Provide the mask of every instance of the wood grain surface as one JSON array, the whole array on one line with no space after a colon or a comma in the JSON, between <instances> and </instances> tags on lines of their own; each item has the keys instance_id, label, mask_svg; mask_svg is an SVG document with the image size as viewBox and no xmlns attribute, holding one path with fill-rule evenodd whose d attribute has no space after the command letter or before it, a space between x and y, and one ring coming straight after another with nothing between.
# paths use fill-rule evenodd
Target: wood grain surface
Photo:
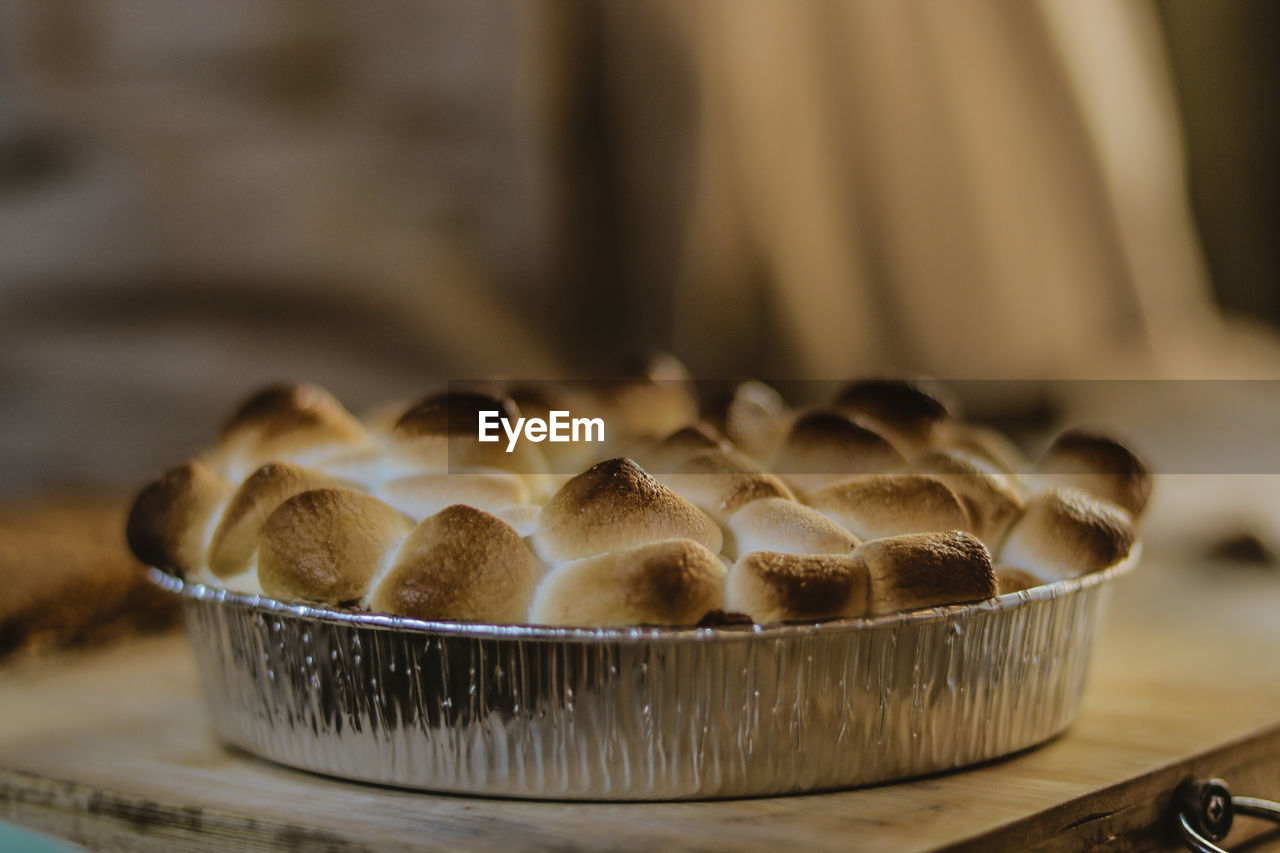
<instances>
[{"instance_id":1,"label":"wood grain surface","mask_svg":"<svg viewBox=\"0 0 1280 853\"><path fill-rule=\"evenodd\" d=\"M1041 748L969 770L874 788L768 799L638 804L540 803L419 793L344 782L283 768L219 745L208 724L185 637L171 635L0 670L0 817L101 850L380 850L493 848L763 850L790 848L900 851L954 847L974 849L1171 849L1167 826L1169 793L1186 774L1223 775L1240 794L1278 798L1280 790L1280 628L1240 616L1259 601L1280 601L1280 578L1265 570L1221 570L1202 565L1160 566L1167 556L1150 547L1144 567L1119 585L1099 638L1083 710L1070 731ZM1241 818L1232 844L1267 827Z\"/></svg>"}]
</instances>

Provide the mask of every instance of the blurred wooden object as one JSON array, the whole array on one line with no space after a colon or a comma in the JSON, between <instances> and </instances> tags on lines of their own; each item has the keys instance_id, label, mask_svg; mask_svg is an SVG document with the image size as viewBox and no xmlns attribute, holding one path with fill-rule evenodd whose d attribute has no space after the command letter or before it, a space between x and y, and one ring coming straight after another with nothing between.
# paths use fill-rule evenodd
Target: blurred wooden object
<instances>
[{"instance_id":1,"label":"blurred wooden object","mask_svg":"<svg viewBox=\"0 0 1280 853\"><path fill-rule=\"evenodd\" d=\"M128 551L124 538L124 521L129 499L121 495L94 495L70 492L19 503L0 504L0 661L10 655L33 655L72 645L98 645L140 631L154 630L174 625L178 612L173 601L147 582L144 568Z\"/></svg>"}]
</instances>

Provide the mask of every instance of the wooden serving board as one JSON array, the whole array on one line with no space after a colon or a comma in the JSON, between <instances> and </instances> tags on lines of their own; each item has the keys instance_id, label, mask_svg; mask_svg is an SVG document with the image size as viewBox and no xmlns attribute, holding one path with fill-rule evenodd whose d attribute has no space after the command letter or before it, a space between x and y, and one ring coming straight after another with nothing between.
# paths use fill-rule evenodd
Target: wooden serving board
<instances>
[{"instance_id":1,"label":"wooden serving board","mask_svg":"<svg viewBox=\"0 0 1280 853\"><path fill-rule=\"evenodd\" d=\"M755 800L638 804L541 803L427 794L349 783L280 767L219 745L208 725L185 636L167 635L100 652L0 669L0 817L102 850L362 850L543 848L644 850L685 848L703 850L850 849L898 851L952 846L978 850L1172 847L1167 814L1170 793L1186 775L1220 775L1239 793L1280 799L1280 626L1240 618L1241 609L1270 598L1268 613L1280 602L1280 578L1263 572L1209 573L1204 566L1164 571L1149 549L1145 567L1121 582L1103 625L1083 712L1068 733L1041 748L966 771L862 790ZM1268 827L1242 818L1230 843Z\"/></svg>"}]
</instances>

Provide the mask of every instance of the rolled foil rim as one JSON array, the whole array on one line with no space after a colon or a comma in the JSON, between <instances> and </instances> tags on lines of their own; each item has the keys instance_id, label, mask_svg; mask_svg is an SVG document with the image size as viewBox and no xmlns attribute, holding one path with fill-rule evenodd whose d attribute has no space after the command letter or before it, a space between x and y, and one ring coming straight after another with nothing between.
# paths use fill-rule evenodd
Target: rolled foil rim
<instances>
[{"instance_id":1,"label":"rolled foil rim","mask_svg":"<svg viewBox=\"0 0 1280 853\"><path fill-rule=\"evenodd\" d=\"M1141 558L1142 544L1136 541L1123 559L1105 569L976 602L941 606L872 616L799 623L781 623L718 627L672 627L652 626L591 628L418 619L379 613L296 602L287 602L258 594L242 594L213 585L193 584L155 567L148 567L148 579L163 589L190 599L278 614L285 614L324 623L377 630L463 638L561 642L574 641L618 644L709 643L756 638L763 640L836 635L967 619L978 614L1015 610L1036 602L1068 596L1108 582L1130 571Z\"/></svg>"}]
</instances>

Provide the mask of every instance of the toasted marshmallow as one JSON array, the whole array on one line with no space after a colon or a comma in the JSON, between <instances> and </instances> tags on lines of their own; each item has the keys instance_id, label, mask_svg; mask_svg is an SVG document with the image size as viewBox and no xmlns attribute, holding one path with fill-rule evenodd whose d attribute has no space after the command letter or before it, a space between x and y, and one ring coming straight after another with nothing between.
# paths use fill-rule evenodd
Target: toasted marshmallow
<instances>
[{"instance_id":1,"label":"toasted marshmallow","mask_svg":"<svg viewBox=\"0 0 1280 853\"><path fill-rule=\"evenodd\" d=\"M690 457L710 451L728 451L726 444L706 422L685 426L659 440L643 442L637 447L635 459L645 470L661 479L661 475L673 473Z\"/></svg>"},{"instance_id":2,"label":"toasted marshmallow","mask_svg":"<svg viewBox=\"0 0 1280 853\"><path fill-rule=\"evenodd\" d=\"M1134 518L1139 517L1147 504L1152 488L1152 477L1146 465L1129 449L1112 438L1085 429L1070 429L1057 436L1037 464L1033 484L1036 489L1064 486L1078 488L1127 510Z\"/></svg>"},{"instance_id":3,"label":"toasted marshmallow","mask_svg":"<svg viewBox=\"0 0 1280 853\"><path fill-rule=\"evenodd\" d=\"M847 415L827 410L814 410L799 416L792 424L773 461L772 470L801 493L811 492L838 481L862 474L879 473L904 464L904 457L883 435L866 425L858 423Z\"/></svg>"},{"instance_id":4,"label":"toasted marshmallow","mask_svg":"<svg viewBox=\"0 0 1280 853\"><path fill-rule=\"evenodd\" d=\"M370 582L386 557L414 529L410 519L374 497L347 489L322 488L300 492L279 505L264 521L259 538L258 579L264 594L287 600L302 600L333 605L358 601L368 593Z\"/></svg>"},{"instance_id":5,"label":"toasted marshmallow","mask_svg":"<svg viewBox=\"0 0 1280 853\"><path fill-rule=\"evenodd\" d=\"M480 411L498 411L500 416L514 423L519 417L518 410L511 399L473 392L440 392L426 396L404 410L396 420L389 434L388 449L389 462L405 475L418 471L446 471L453 465L460 467L485 466L489 460L476 457L498 456L503 450L501 442L480 444L478 440Z\"/></svg>"},{"instance_id":6,"label":"toasted marshmallow","mask_svg":"<svg viewBox=\"0 0 1280 853\"><path fill-rule=\"evenodd\" d=\"M481 412L497 412L498 418L505 419L514 427L522 415L511 399L475 391L455 391L431 395L409 408L395 424L388 449L393 464L406 473L414 470L422 472L484 468L498 469L535 477L547 473L547 464L536 445L518 440L510 453L507 449L508 443L500 428L498 441L480 442L479 437Z\"/></svg>"},{"instance_id":7,"label":"toasted marshmallow","mask_svg":"<svg viewBox=\"0 0 1280 853\"><path fill-rule=\"evenodd\" d=\"M523 622L537 577L535 560L515 530L493 515L467 506L451 505L416 526L400 548L387 575L378 582L369 603L374 610L425 620L457 620L505 623Z\"/></svg>"},{"instance_id":8,"label":"toasted marshmallow","mask_svg":"<svg viewBox=\"0 0 1280 853\"><path fill-rule=\"evenodd\" d=\"M432 620L538 621L556 624L698 624L722 624L726 605L764 621L852 616L977 600L1114 564L1134 543L1132 512L1141 512L1151 487L1149 472L1125 447L1080 429L1060 435L1027 480L1019 451L996 432L959 421L947 401L915 383L877 380L847 386L832 407L792 415L768 386L744 382L698 422L688 375L673 362L621 383L597 383L579 395L559 386L491 383L376 410L362 427L322 389L288 385L255 395L231 420L208 465L197 460L167 473L140 493L128 518L128 542L141 559L197 582L250 593L372 608ZM479 413L492 410L514 427L521 415L551 420L552 411L606 419L606 441L552 446L535 440L479 442ZM1075 483L1094 493L1053 487L1022 506L1028 486ZM989 553L976 536L1002 557L993 574ZM547 565L547 583L533 591Z\"/></svg>"},{"instance_id":9,"label":"toasted marshmallow","mask_svg":"<svg viewBox=\"0 0 1280 853\"><path fill-rule=\"evenodd\" d=\"M1021 516L1012 526L999 552L1000 564L1029 571L1050 582L1103 569L1115 564L1128 555L1135 538L1131 518L1126 511L1108 502L1101 501L1079 489L1057 488L1034 494L1028 501Z\"/></svg>"},{"instance_id":10,"label":"toasted marshmallow","mask_svg":"<svg viewBox=\"0 0 1280 853\"><path fill-rule=\"evenodd\" d=\"M533 535L537 528L537 523L542 507L532 504L518 504L492 513L513 528L522 539Z\"/></svg>"},{"instance_id":11,"label":"toasted marshmallow","mask_svg":"<svg viewBox=\"0 0 1280 853\"><path fill-rule=\"evenodd\" d=\"M904 534L931 531L972 530L972 522L962 500L938 478L917 474L880 474L856 477L826 487L811 494L808 501L813 508L848 529L861 539L874 539Z\"/></svg>"},{"instance_id":12,"label":"toasted marshmallow","mask_svg":"<svg viewBox=\"0 0 1280 853\"><path fill-rule=\"evenodd\" d=\"M604 417L615 448L624 446L633 439L662 437L698 419L698 407L688 372L672 357L663 355L650 360L639 377L614 380L600 380L582 384L581 389L592 410Z\"/></svg>"},{"instance_id":13,"label":"toasted marshmallow","mask_svg":"<svg viewBox=\"0 0 1280 853\"><path fill-rule=\"evenodd\" d=\"M845 529L813 509L793 500L774 497L749 502L730 516L727 523L724 552L729 559L735 559L741 554L758 551L792 554L829 554L848 555L860 541Z\"/></svg>"},{"instance_id":14,"label":"toasted marshmallow","mask_svg":"<svg viewBox=\"0 0 1280 853\"><path fill-rule=\"evenodd\" d=\"M1002 433L985 425L956 421L949 421L940 425L937 434L935 448L944 451L958 451L991 473L1000 473L1010 477L1015 486L1020 486L1024 477L1030 470L1030 463L1020 449Z\"/></svg>"},{"instance_id":15,"label":"toasted marshmallow","mask_svg":"<svg viewBox=\"0 0 1280 853\"><path fill-rule=\"evenodd\" d=\"M312 467L373 492L383 481L419 471L422 466L414 465L407 468L403 463L397 463L389 449L395 441L394 432L395 424L412 406L407 400L395 400L380 403L361 411L360 418L365 427L369 441L345 451L326 456Z\"/></svg>"},{"instance_id":16,"label":"toasted marshmallow","mask_svg":"<svg viewBox=\"0 0 1280 853\"><path fill-rule=\"evenodd\" d=\"M211 536L207 556L209 569L216 578L230 578L245 571L258 543L258 535L265 520L280 504L297 494L313 489L346 485L320 472L283 462L274 462L262 466L243 482L232 497Z\"/></svg>"},{"instance_id":17,"label":"toasted marshmallow","mask_svg":"<svg viewBox=\"0 0 1280 853\"><path fill-rule=\"evenodd\" d=\"M134 502L127 521L127 541L134 554L144 563L184 577L196 576L205 566L205 534L213 518L231 496L231 486L206 465L197 461L191 461L169 471L143 489Z\"/></svg>"},{"instance_id":18,"label":"toasted marshmallow","mask_svg":"<svg viewBox=\"0 0 1280 853\"><path fill-rule=\"evenodd\" d=\"M998 546L1009 526L1021 508L1022 500L1012 482L1007 476L991 472L970 457L957 451L934 451L919 457L911 466L912 470L939 479L960 498L970 518L971 530L981 539L993 548Z\"/></svg>"},{"instance_id":19,"label":"toasted marshmallow","mask_svg":"<svg viewBox=\"0 0 1280 853\"><path fill-rule=\"evenodd\" d=\"M417 520L421 520L455 504L463 504L491 513L499 513L516 506L529 503L530 491L523 478L509 472L493 470L477 470L469 472L431 472L402 477L384 482L373 493L396 509Z\"/></svg>"},{"instance_id":20,"label":"toasted marshmallow","mask_svg":"<svg viewBox=\"0 0 1280 853\"><path fill-rule=\"evenodd\" d=\"M412 407L414 401L406 399L394 399L380 402L360 411L359 416L366 429L375 440L380 439L384 442L390 436L400 418Z\"/></svg>"},{"instance_id":21,"label":"toasted marshmallow","mask_svg":"<svg viewBox=\"0 0 1280 853\"><path fill-rule=\"evenodd\" d=\"M835 395L832 406L838 410L869 419L905 447L920 449L932 445L937 427L955 417L956 404L939 385L922 380L885 378L855 380L849 383Z\"/></svg>"},{"instance_id":22,"label":"toasted marshmallow","mask_svg":"<svg viewBox=\"0 0 1280 853\"><path fill-rule=\"evenodd\" d=\"M954 531L946 533L919 533L866 541L855 550L854 556L867 566L870 583L868 612L872 615L983 600L995 596L997 588L989 551L977 538L967 533Z\"/></svg>"},{"instance_id":23,"label":"toasted marshmallow","mask_svg":"<svg viewBox=\"0 0 1280 853\"><path fill-rule=\"evenodd\" d=\"M384 449L375 445L357 448L325 457L309 467L327 474L350 484L355 484L365 490L375 490L388 474L384 461Z\"/></svg>"},{"instance_id":24,"label":"toasted marshmallow","mask_svg":"<svg viewBox=\"0 0 1280 853\"><path fill-rule=\"evenodd\" d=\"M589 404L584 396L574 392L571 387L563 384L547 382L516 382L506 386L505 393L517 406L519 411L527 417L549 418L551 412L557 410L570 411L576 414L585 411Z\"/></svg>"},{"instance_id":25,"label":"toasted marshmallow","mask_svg":"<svg viewBox=\"0 0 1280 853\"><path fill-rule=\"evenodd\" d=\"M995 574L998 596L1033 588L1044 583L1041 579L1032 573L1021 569L1001 566L995 569Z\"/></svg>"},{"instance_id":26,"label":"toasted marshmallow","mask_svg":"<svg viewBox=\"0 0 1280 853\"><path fill-rule=\"evenodd\" d=\"M741 557L729 571L726 595L726 609L748 614L754 621L762 623L860 616L867 612L869 591L868 572L864 562L850 555L803 555L766 552L750 552Z\"/></svg>"},{"instance_id":27,"label":"toasted marshmallow","mask_svg":"<svg viewBox=\"0 0 1280 853\"><path fill-rule=\"evenodd\" d=\"M371 444L366 429L327 390L311 384L289 384L266 388L253 395L237 411L223 429L218 447L208 460L233 483L268 461L288 461L307 466L316 465L328 457L369 448Z\"/></svg>"},{"instance_id":28,"label":"toasted marshmallow","mask_svg":"<svg viewBox=\"0 0 1280 853\"><path fill-rule=\"evenodd\" d=\"M729 451L711 450L692 454L670 474L659 474L656 478L712 517L722 522L742 507L755 500L772 497L793 499L793 493L779 478L765 472L743 455Z\"/></svg>"},{"instance_id":29,"label":"toasted marshmallow","mask_svg":"<svg viewBox=\"0 0 1280 853\"><path fill-rule=\"evenodd\" d=\"M706 414L708 421L740 451L753 459L763 462L771 458L785 434L789 414L787 406L777 391L762 382L747 381L736 384L730 393L708 407Z\"/></svg>"},{"instance_id":30,"label":"toasted marshmallow","mask_svg":"<svg viewBox=\"0 0 1280 853\"><path fill-rule=\"evenodd\" d=\"M630 460L618 458L599 463L566 483L541 510L537 529L532 538L536 551L545 562L554 563L672 538L689 538L717 553L722 546L722 532L715 522L689 502L654 479Z\"/></svg>"},{"instance_id":31,"label":"toasted marshmallow","mask_svg":"<svg viewBox=\"0 0 1280 853\"><path fill-rule=\"evenodd\" d=\"M714 553L693 540L677 539L647 544L565 563L549 572L537 589L530 613L532 623L575 626L696 625L708 612L724 608L725 565Z\"/></svg>"},{"instance_id":32,"label":"toasted marshmallow","mask_svg":"<svg viewBox=\"0 0 1280 853\"><path fill-rule=\"evenodd\" d=\"M520 414L528 418L538 418L550 423L552 411L568 412L575 418L601 416L593 408L590 398L574 392L573 387L547 382L525 382L508 385L505 392L515 403ZM612 438L606 428L605 445L589 442L544 442L538 445L539 451L546 460L549 471L555 476L574 475L595 463L616 454L608 453L607 449Z\"/></svg>"}]
</instances>

